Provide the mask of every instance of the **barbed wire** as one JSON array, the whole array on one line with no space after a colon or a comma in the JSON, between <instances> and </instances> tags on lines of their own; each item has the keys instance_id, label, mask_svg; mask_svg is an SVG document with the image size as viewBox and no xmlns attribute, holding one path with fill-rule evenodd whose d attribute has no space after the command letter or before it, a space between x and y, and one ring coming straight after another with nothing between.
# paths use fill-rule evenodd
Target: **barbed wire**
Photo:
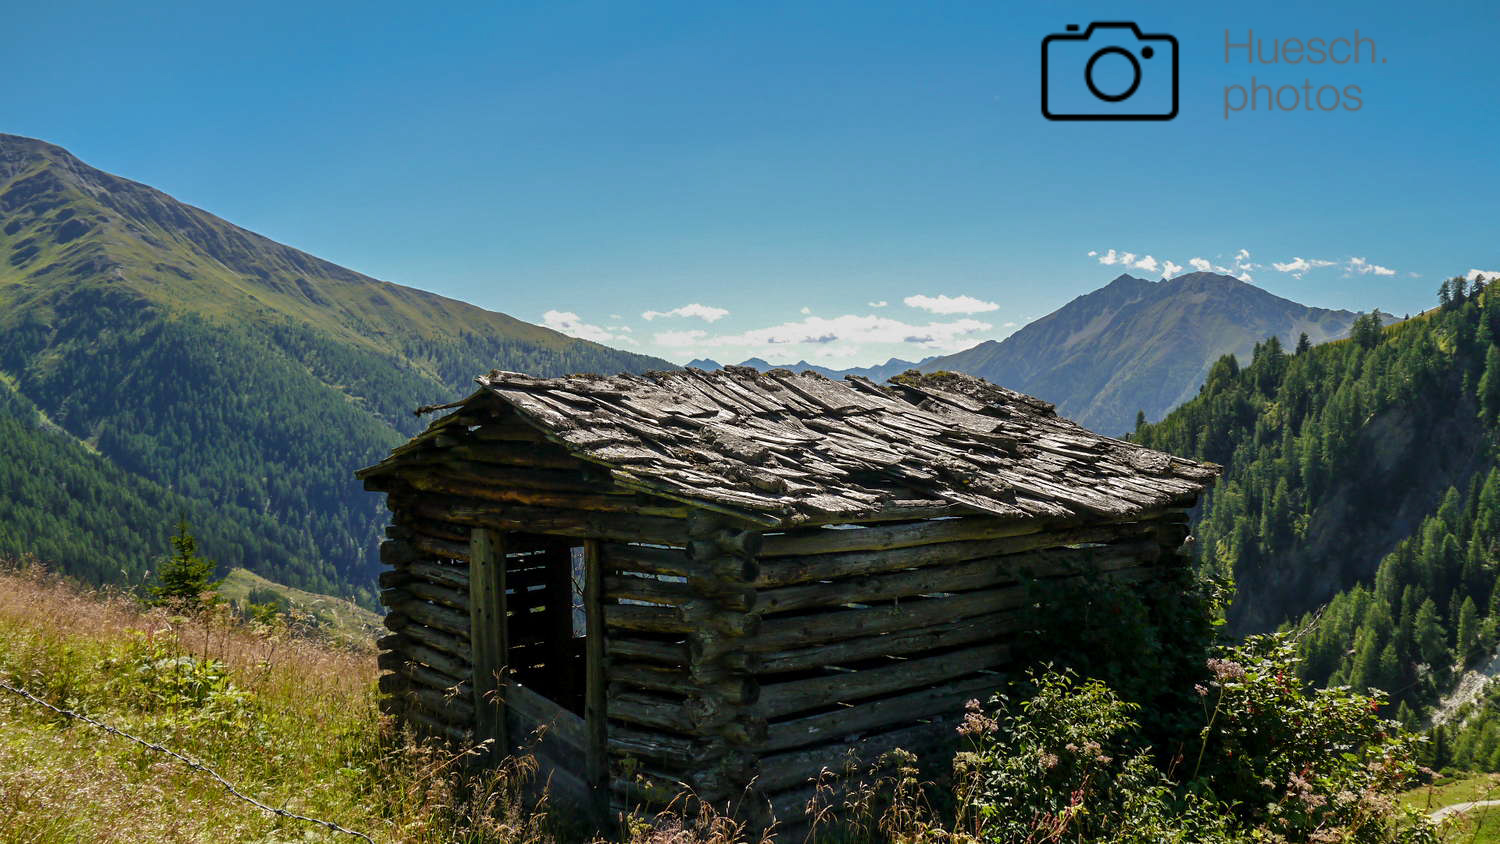
<instances>
[{"instance_id":1,"label":"barbed wire","mask_svg":"<svg viewBox=\"0 0 1500 844\"><path fill-rule=\"evenodd\" d=\"M242 792L217 772L197 760L159 744L138 737L118 728L83 714L57 706L0 678L0 688L19 696L63 716L83 722L152 750L175 758L191 769L204 773L216 781L233 796L263 811L282 817L314 824L341 833L361 839L369 844L377 844L371 837L360 832L346 828L334 822L306 816L281 808L270 806Z\"/></svg>"}]
</instances>

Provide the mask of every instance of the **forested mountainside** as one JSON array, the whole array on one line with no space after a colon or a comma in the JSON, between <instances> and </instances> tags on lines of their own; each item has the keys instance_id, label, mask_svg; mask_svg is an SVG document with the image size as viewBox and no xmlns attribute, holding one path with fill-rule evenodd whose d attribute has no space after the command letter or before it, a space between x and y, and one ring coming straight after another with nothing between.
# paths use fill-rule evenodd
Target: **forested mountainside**
<instances>
[{"instance_id":1,"label":"forested mountainside","mask_svg":"<svg viewBox=\"0 0 1500 844\"><path fill-rule=\"evenodd\" d=\"M1314 610L1328 604L1301 642L1305 673L1315 682L1384 688L1414 712L1446 690L1453 671L1471 663L1495 645L1500 526L1500 286L1453 279L1443 284L1439 308L1382 330L1372 317L1361 317L1350 340L1285 352L1275 339L1259 345L1244 369L1227 356L1216 363L1199 395L1157 424L1140 425L1132 438L1154 447L1224 464L1226 474L1204 503L1195 528L1199 560L1207 570L1234 576L1238 591L1229 616L1236 633L1315 622Z\"/></svg>"},{"instance_id":2,"label":"forested mountainside","mask_svg":"<svg viewBox=\"0 0 1500 844\"><path fill-rule=\"evenodd\" d=\"M472 377L496 367L551 375L672 368L667 361L614 350L420 290L378 281L261 237L145 186L91 168L56 145L0 134L0 421L14 435L0 445L10 459L0 469L17 479L0 487L0 553L34 552L93 582L132 582L162 552L179 511L189 516L208 556L314 592L371 597L377 535L386 517L375 495L363 492L351 474L418 429L414 407L458 397L472 388ZM88 518L64 518L69 501L91 501ZM67 486L42 490L36 478L68 478Z\"/></svg>"},{"instance_id":3,"label":"forested mountainside","mask_svg":"<svg viewBox=\"0 0 1500 844\"><path fill-rule=\"evenodd\" d=\"M1139 411L1156 420L1195 394L1213 362L1226 353L1248 360L1255 343L1273 335L1289 346L1303 333L1315 344L1346 336L1358 314L1303 306L1226 275L1198 271L1157 283L1123 274L1106 286L1082 296L999 341L988 341L961 352L922 361L921 371L957 370L1054 402L1060 414L1114 437L1130 430Z\"/></svg>"}]
</instances>

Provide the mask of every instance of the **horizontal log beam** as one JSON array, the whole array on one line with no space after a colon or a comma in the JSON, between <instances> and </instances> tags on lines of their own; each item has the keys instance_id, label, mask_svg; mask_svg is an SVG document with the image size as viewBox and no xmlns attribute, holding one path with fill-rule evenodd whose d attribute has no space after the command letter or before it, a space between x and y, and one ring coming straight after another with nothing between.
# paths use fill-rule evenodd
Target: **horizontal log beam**
<instances>
[{"instance_id":1,"label":"horizontal log beam","mask_svg":"<svg viewBox=\"0 0 1500 844\"><path fill-rule=\"evenodd\" d=\"M891 525L842 529L824 528L766 535L763 539L760 556L764 558L856 551L883 550L947 542L1001 538L1039 532L1048 526L1036 519L1007 519L972 516L965 518L921 521Z\"/></svg>"},{"instance_id":2,"label":"horizontal log beam","mask_svg":"<svg viewBox=\"0 0 1500 844\"><path fill-rule=\"evenodd\" d=\"M857 637L905 631L929 626L946 621L994 613L1023 606L1027 600L1027 590L1019 585L936 598L914 598L893 605L835 610L803 616L766 618L763 622L759 635L746 641L746 650L764 653Z\"/></svg>"},{"instance_id":3,"label":"horizontal log beam","mask_svg":"<svg viewBox=\"0 0 1500 844\"><path fill-rule=\"evenodd\" d=\"M395 507L408 508L425 517L467 525L564 536L626 542L638 541L683 544L687 541L685 520L628 513L613 513L505 504L444 496L419 495L396 503Z\"/></svg>"},{"instance_id":4,"label":"horizontal log beam","mask_svg":"<svg viewBox=\"0 0 1500 844\"><path fill-rule=\"evenodd\" d=\"M471 731L456 726L442 719L428 714L418 709L408 707L402 709L396 716L410 722L417 731L462 745L467 743L472 737Z\"/></svg>"},{"instance_id":5,"label":"horizontal log beam","mask_svg":"<svg viewBox=\"0 0 1500 844\"><path fill-rule=\"evenodd\" d=\"M608 732L607 745L609 754L658 760L676 766L689 766L699 763L702 758L702 749L692 739L675 737L615 725Z\"/></svg>"},{"instance_id":6,"label":"horizontal log beam","mask_svg":"<svg viewBox=\"0 0 1500 844\"><path fill-rule=\"evenodd\" d=\"M1147 524L1093 526L1032 533L1019 536L988 540L964 541L881 550L809 555L760 561L760 575L754 580L757 587L773 587L897 571L905 569L953 564L1059 546L1106 542L1137 537L1151 532L1155 528Z\"/></svg>"},{"instance_id":7,"label":"horizontal log beam","mask_svg":"<svg viewBox=\"0 0 1500 844\"><path fill-rule=\"evenodd\" d=\"M955 682L894 697L871 701L825 713L769 724L767 737L760 749L762 753L771 753L845 738L872 729L896 725L936 715L960 715L965 701L975 699L985 702L1004 686L1004 676L996 674L961 679Z\"/></svg>"},{"instance_id":8,"label":"horizontal log beam","mask_svg":"<svg viewBox=\"0 0 1500 844\"><path fill-rule=\"evenodd\" d=\"M470 650L468 640L437 629L417 624L408 623L400 630L399 635L411 641L450 655L467 664L470 659Z\"/></svg>"},{"instance_id":9,"label":"horizontal log beam","mask_svg":"<svg viewBox=\"0 0 1500 844\"><path fill-rule=\"evenodd\" d=\"M1023 575L1042 577L1119 568L1141 561L1155 560L1160 554L1160 546L1154 541L1135 541L1103 547L1053 549L991 557L951 565L933 566L894 573L865 576L826 583L811 583L760 591L754 610L762 615L817 607L884 600L924 594L965 591L1014 581Z\"/></svg>"},{"instance_id":10,"label":"horizontal log beam","mask_svg":"<svg viewBox=\"0 0 1500 844\"><path fill-rule=\"evenodd\" d=\"M932 750L951 741L948 737L954 729L952 722L918 725L861 739L853 743L838 743L765 756L760 761L760 775L756 782L756 787L768 793L812 783L830 763L839 766L851 748L861 763L870 764L882 754L893 749L902 748L919 752Z\"/></svg>"},{"instance_id":11,"label":"horizontal log beam","mask_svg":"<svg viewBox=\"0 0 1500 844\"><path fill-rule=\"evenodd\" d=\"M831 666L847 665L883 656L906 656L954 646L990 641L1019 629L1024 620L1019 612L1011 610L900 632L849 639L833 643L807 645L759 655L759 673L771 674Z\"/></svg>"},{"instance_id":12,"label":"horizontal log beam","mask_svg":"<svg viewBox=\"0 0 1500 844\"><path fill-rule=\"evenodd\" d=\"M380 666L388 670L395 670L400 666L388 664L388 661L415 662L426 665L451 678L452 682L444 684L445 687L468 679L471 674L471 667L468 660L427 647L404 636L383 637L381 644L389 646L388 652L380 655Z\"/></svg>"},{"instance_id":13,"label":"horizontal log beam","mask_svg":"<svg viewBox=\"0 0 1500 844\"><path fill-rule=\"evenodd\" d=\"M391 608L416 623L461 636L467 641L470 623L468 614L451 608L429 603L424 601L412 599L401 602Z\"/></svg>"},{"instance_id":14,"label":"horizontal log beam","mask_svg":"<svg viewBox=\"0 0 1500 844\"><path fill-rule=\"evenodd\" d=\"M486 440L452 446L445 452L460 458L480 463L491 463L504 466L535 467L554 469L580 469L585 463L556 448L542 448L514 441Z\"/></svg>"},{"instance_id":15,"label":"horizontal log beam","mask_svg":"<svg viewBox=\"0 0 1500 844\"><path fill-rule=\"evenodd\" d=\"M674 732L691 736L695 730L682 703L676 700L638 692L619 691L607 697L607 717L637 724L646 727Z\"/></svg>"},{"instance_id":16,"label":"horizontal log beam","mask_svg":"<svg viewBox=\"0 0 1500 844\"><path fill-rule=\"evenodd\" d=\"M605 638L607 651L611 659L644 660L676 666L685 666L689 661L689 648L685 641L669 642L635 638L626 638L616 633Z\"/></svg>"},{"instance_id":17,"label":"horizontal log beam","mask_svg":"<svg viewBox=\"0 0 1500 844\"><path fill-rule=\"evenodd\" d=\"M456 480L443 475L427 475L410 473L402 476L402 480L413 488L427 493L439 493L473 499L482 502L499 502L545 509L567 509L596 513L611 513L648 516L685 517L691 511L689 507L679 504L668 504L643 496L606 495L542 490L520 487L504 487Z\"/></svg>"},{"instance_id":18,"label":"horizontal log beam","mask_svg":"<svg viewBox=\"0 0 1500 844\"><path fill-rule=\"evenodd\" d=\"M978 646L943 655L896 661L887 666L781 683L768 683L760 689L760 711L769 720L795 713L839 703L852 703L861 699L942 682L1003 664L1010 657L1010 647L1004 643Z\"/></svg>"}]
</instances>

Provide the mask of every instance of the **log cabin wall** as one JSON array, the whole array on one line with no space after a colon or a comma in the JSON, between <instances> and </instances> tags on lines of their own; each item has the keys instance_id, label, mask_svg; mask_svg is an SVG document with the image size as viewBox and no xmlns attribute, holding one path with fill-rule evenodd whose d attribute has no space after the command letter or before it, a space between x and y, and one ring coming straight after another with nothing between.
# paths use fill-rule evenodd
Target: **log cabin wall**
<instances>
[{"instance_id":1,"label":"log cabin wall","mask_svg":"<svg viewBox=\"0 0 1500 844\"><path fill-rule=\"evenodd\" d=\"M826 528L765 535L759 555L755 606L760 622L757 635L744 642L758 688L757 713L766 735L752 747L758 761L755 788L783 825L795 825L812 793L812 783L826 767L836 771L852 750L865 764L899 746L943 767L957 742L956 727L968 699L984 700L1004 687L1013 639L1027 619L1030 580L1095 579L1126 585L1149 583L1188 563L1178 550L1187 534L1185 513L1177 509L1130 521L1087 525L1007 522L979 517L835 530Z\"/></svg>"}]
</instances>

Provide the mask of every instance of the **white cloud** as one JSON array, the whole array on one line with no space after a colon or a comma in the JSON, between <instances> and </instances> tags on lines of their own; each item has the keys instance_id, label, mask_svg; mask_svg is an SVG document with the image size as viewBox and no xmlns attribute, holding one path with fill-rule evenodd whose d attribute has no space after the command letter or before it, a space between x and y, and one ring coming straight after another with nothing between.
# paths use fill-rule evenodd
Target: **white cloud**
<instances>
[{"instance_id":1,"label":"white cloud","mask_svg":"<svg viewBox=\"0 0 1500 844\"><path fill-rule=\"evenodd\" d=\"M1273 262L1272 265L1277 271L1299 273L1311 269L1332 266L1337 262L1320 259L1305 259L1294 255L1294 258L1287 262Z\"/></svg>"},{"instance_id":2,"label":"white cloud","mask_svg":"<svg viewBox=\"0 0 1500 844\"><path fill-rule=\"evenodd\" d=\"M610 314L610 319L615 320L619 320L623 319L623 316L619 314Z\"/></svg>"},{"instance_id":3,"label":"white cloud","mask_svg":"<svg viewBox=\"0 0 1500 844\"><path fill-rule=\"evenodd\" d=\"M656 345L675 348L698 345L702 339L708 337L708 332L698 329L661 332L655 334L653 339Z\"/></svg>"},{"instance_id":4,"label":"white cloud","mask_svg":"<svg viewBox=\"0 0 1500 844\"><path fill-rule=\"evenodd\" d=\"M1210 262L1200 257L1194 257L1189 260L1189 264L1193 267L1195 271L1202 272L1208 272L1212 267Z\"/></svg>"},{"instance_id":5,"label":"white cloud","mask_svg":"<svg viewBox=\"0 0 1500 844\"><path fill-rule=\"evenodd\" d=\"M1135 252L1119 252L1113 248L1102 253L1097 249L1090 249L1088 258L1098 258L1099 263L1111 267L1117 264L1130 270L1144 270L1150 273L1157 273L1165 267L1175 267L1182 271L1182 265L1165 259L1158 260L1154 255L1141 255ZM1168 275L1172 274L1173 270L1165 270Z\"/></svg>"},{"instance_id":6,"label":"white cloud","mask_svg":"<svg viewBox=\"0 0 1500 844\"><path fill-rule=\"evenodd\" d=\"M909 307L925 310L937 314L969 314L995 311L1000 307L997 303L984 301L967 295L952 297L943 294L933 297L920 294L906 297L902 302Z\"/></svg>"},{"instance_id":7,"label":"white cloud","mask_svg":"<svg viewBox=\"0 0 1500 844\"><path fill-rule=\"evenodd\" d=\"M587 323L576 313L556 310L547 310L543 316L543 325L558 332L581 339L602 343L615 343L634 344L637 342L628 336L613 333L604 327Z\"/></svg>"},{"instance_id":8,"label":"white cloud","mask_svg":"<svg viewBox=\"0 0 1500 844\"><path fill-rule=\"evenodd\" d=\"M1312 269L1334 266L1337 262L1321 259L1305 259L1299 256L1295 256L1288 262L1272 262L1271 266L1278 271L1292 274L1294 278L1302 278L1304 273Z\"/></svg>"},{"instance_id":9,"label":"white cloud","mask_svg":"<svg viewBox=\"0 0 1500 844\"><path fill-rule=\"evenodd\" d=\"M1168 260L1163 263L1163 276L1167 278L1172 278L1181 274L1184 267Z\"/></svg>"},{"instance_id":10,"label":"white cloud","mask_svg":"<svg viewBox=\"0 0 1500 844\"><path fill-rule=\"evenodd\" d=\"M909 345L936 352L957 351L976 342L975 334L993 329L993 324L970 318L915 324L882 316L849 314L831 318L812 316L793 322L731 334L711 335L702 330L663 332L654 335L655 344L664 347L701 350L726 347L760 351L758 355L782 357L807 354L835 355L845 357L859 353L862 344ZM808 346L805 351L792 351L795 346ZM819 350L838 348L837 352Z\"/></svg>"},{"instance_id":11,"label":"white cloud","mask_svg":"<svg viewBox=\"0 0 1500 844\"><path fill-rule=\"evenodd\" d=\"M673 317L698 318L710 323L715 322L729 314L729 310L695 303L693 303L666 311L659 311L649 310L642 313L642 317L648 321L661 317Z\"/></svg>"},{"instance_id":12,"label":"white cloud","mask_svg":"<svg viewBox=\"0 0 1500 844\"><path fill-rule=\"evenodd\" d=\"M884 308L888 306L889 302L885 300L881 300L879 301L871 301L867 303L867 306L873 308Z\"/></svg>"},{"instance_id":13,"label":"white cloud","mask_svg":"<svg viewBox=\"0 0 1500 844\"><path fill-rule=\"evenodd\" d=\"M1236 263L1244 262L1248 261L1250 254L1249 250L1241 248L1236 254L1235 259Z\"/></svg>"},{"instance_id":14,"label":"white cloud","mask_svg":"<svg viewBox=\"0 0 1500 844\"><path fill-rule=\"evenodd\" d=\"M812 313L810 307L805 306L800 309L800 313L804 315L809 315Z\"/></svg>"},{"instance_id":15,"label":"white cloud","mask_svg":"<svg viewBox=\"0 0 1500 844\"><path fill-rule=\"evenodd\" d=\"M1471 268L1465 276L1467 280L1474 281L1481 276L1488 281L1492 281L1500 277L1500 271L1494 270L1483 270Z\"/></svg>"},{"instance_id":16,"label":"white cloud","mask_svg":"<svg viewBox=\"0 0 1500 844\"><path fill-rule=\"evenodd\" d=\"M1345 266L1350 273L1357 273L1362 275L1371 274L1382 276L1391 276L1396 274L1396 270L1379 265L1370 263L1365 258L1351 256Z\"/></svg>"}]
</instances>

